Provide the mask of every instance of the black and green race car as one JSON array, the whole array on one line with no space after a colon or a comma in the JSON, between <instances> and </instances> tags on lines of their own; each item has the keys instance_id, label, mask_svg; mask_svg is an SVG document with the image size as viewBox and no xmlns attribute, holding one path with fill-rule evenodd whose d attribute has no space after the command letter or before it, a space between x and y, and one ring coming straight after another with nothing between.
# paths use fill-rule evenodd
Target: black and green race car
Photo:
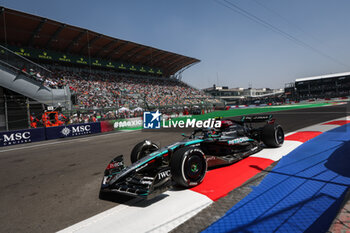
<instances>
[{"instance_id":1,"label":"black and green race car","mask_svg":"<svg viewBox=\"0 0 350 233\"><path fill-rule=\"evenodd\" d=\"M245 116L239 121L231 119L221 120L221 128L203 128L195 129L189 137L185 135L183 140L162 148L149 140L145 140L137 144L133 149L130 156L132 164L129 166L125 166L122 155L116 157L109 163L104 173L104 177L101 186L101 192L112 192L134 196L149 199L165 191L174 185L182 186L187 188L196 186L202 182L208 169L232 164L262 150L264 147L278 147L282 145L284 141L284 133L282 127L275 122L271 115L260 115L256 116ZM264 123L262 126L254 127L255 123Z\"/></svg>"}]
</instances>

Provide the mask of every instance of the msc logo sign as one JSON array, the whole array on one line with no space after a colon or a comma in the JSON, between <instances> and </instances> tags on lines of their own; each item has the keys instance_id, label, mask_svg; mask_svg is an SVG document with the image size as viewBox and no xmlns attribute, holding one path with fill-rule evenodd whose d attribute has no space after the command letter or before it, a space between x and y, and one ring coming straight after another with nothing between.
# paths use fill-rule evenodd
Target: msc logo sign
<instances>
[{"instance_id":1,"label":"msc logo sign","mask_svg":"<svg viewBox=\"0 0 350 233\"><path fill-rule=\"evenodd\" d=\"M61 134L65 136L65 137L72 136L76 136L88 134L91 134L91 125L81 125L77 126L71 126L65 127L61 130Z\"/></svg>"},{"instance_id":2,"label":"msc logo sign","mask_svg":"<svg viewBox=\"0 0 350 233\"><path fill-rule=\"evenodd\" d=\"M160 129L161 123L161 119L160 119L162 114L161 114L158 109L156 112L144 112L143 117L144 122L143 124L143 128L146 129Z\"/></svg>"},{"instance_id":3,"label":"msc logo sign","mask_svg":"<svg viewBox=\"0 0 350 233\"><path fill-rule=\"evenodd\" d=\"M3 145L11 145L24 143L32 141L30 140L31 136L30 132L16 132L18 133L7 134L3 134L3 139L2 137L3 143Z\"/></svg>"},{"instance_id":4,"label":"msc logo sign","mask_svg":"<svg viewBox=\"0 0 350 233\"><path fill-rule=\"evenodd\" d=\"M64 127L61 131L61 132L64 136L68 136L69 135L71 131L68 127Z\"/></svg>"},{"instance_id":5,"label":"msc logo sign","mask_svg":"<svg viewBox=\"0 0 350 233\"><path fill-rule=\"evenodd\" d=\"M72 135L74 136L86 134L90 134L91 132L91 126L89 125L82 125L80 126L75 126L77 127L72 126Z\"/></svg>"}]
</instances>

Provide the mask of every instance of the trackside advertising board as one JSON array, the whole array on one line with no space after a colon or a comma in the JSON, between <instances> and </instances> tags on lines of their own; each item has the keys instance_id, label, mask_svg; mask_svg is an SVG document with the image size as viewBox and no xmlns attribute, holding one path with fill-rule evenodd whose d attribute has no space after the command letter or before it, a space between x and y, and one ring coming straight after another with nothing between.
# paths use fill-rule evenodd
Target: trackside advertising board
<instances>
[{"instance_id":1,"label":"trackside advertising board","mask_svg":"<svg viewBox=\"0 0 350 233\"><path fill-rule=\"evenodd\" d=\"M95 123L93 123L75 124L63 126L54 127L50 127L45 129L46 138L47 140L59 138L71 137L90 134L100 133L101 131L101 127L99 122Z\"/></svg>"},{"instance_id":2,"label":"trackside advertising board","mask_svg":"<svg viewBox=\"0 0 350 233\"><path fill-rule=\"evenodd\" d=\"M101 126L99 122L95 123L75 124L64 126L53 127L45 128L41 128L18 130L14 131L0 132L0 147L5 146L21 144L46 140L84 135L99 133L101 132Z\"/></svg>"},{"instance_id":3,"label":"trackside advertising board","mask_svg":"<svg viewBox=\"0 0 350 233\"><path fill-rule=\"evenodd\" d=\"M7 46L8 48L17 54L25 57L39 59L49 61L57 61L66 63L70 63L82 65L89 65L97 67L102 67L111 69L122 70L134 71L146 73L162 75L163 74L162 69L139 65L100 59L98 58L91 58L84 56L79 56L67 53L60 53L55 51L49 50L42 50L29 47L19 47L10 45L12 46ZM0 53L5 54L5 50L0 50Z\"/></svg>"},{"instance_id":4,"label":"trackside advertising board","mask_svg":"<svg viewBox=\"0 0 350 233\"><path fill-rule=\"evenodd\" d=\"M45 128L38 128L34 129L30 129L20 130L14 131L0 132L0 146L5 146L21 144L32 142L35 142L45 140Z\"/></svg>"},{"instance_id":5,"label":"trackside advertising board","mask_svg":"<svg viewBox=\"0 0 350 233\"><path fill-rule=\"evenodd\" d=\"M130 130L141 129L143 122L141 117L135 117L137 118L120 119L116 120L104 121L101 122L101 132L106 132L116 130Z\"/></svg>"}]
</instances>

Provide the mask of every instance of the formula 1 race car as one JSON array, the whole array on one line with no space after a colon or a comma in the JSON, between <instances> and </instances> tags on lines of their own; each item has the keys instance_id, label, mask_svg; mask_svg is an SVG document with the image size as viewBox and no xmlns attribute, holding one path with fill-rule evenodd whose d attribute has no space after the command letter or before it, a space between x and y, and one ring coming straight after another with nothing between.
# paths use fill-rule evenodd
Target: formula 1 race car
<instances>
[{"instance_id":1,"label":"formula 1 race car","mask_svg":"<svg viewBox=\"0 0 350 233\"><path fill-rule=\"evenodd\" d=\"M208 169L232 164L262 150L265 147L278 147L282 145L284 141L284 133L282 127L274 122L271 115L261 115L257 116L243 116L239 122L231 119L221 120L221 128L199 128L194 130L190 136L183 135L185 138L181 141L162 148L148 140L143 141L137 144L133 149L130 157L132 164L129 166L125 166L122 155L116 157L109 163L104 173L104 177L101 186L101 193L108 192L114 192L149 199L165 191L174 185L178 185L187 188L196 186L202 182ZM263 126L254 128L252 124L261 122L267 122Z\"/></svg>"}]
</instances>

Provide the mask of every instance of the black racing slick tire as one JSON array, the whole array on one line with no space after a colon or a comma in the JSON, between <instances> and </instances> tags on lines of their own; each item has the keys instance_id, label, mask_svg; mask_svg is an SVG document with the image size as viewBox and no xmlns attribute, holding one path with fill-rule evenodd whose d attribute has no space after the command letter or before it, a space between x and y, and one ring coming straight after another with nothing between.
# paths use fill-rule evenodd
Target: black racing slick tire
<instances>
[{"instance_id":1,"label":"black racing slick tire","mask_svg":"<svg viewBox=\"0 0 350 233\"><path fill-rule=\"evenodd\" d=\"M179 185L187 188L196 186L202 182L205 176L207 169L207 162L203 151L198 148L194 147L186 147L178 150L172 155L170 163L172 177L175 182Z\"/></svg>"},{"instance_id":2,"label":"black racing slick tire","mask_svg":"<svg viewBox=\"0 0 350 233\"><path fill-rule=\"evenodd\" d=\"M269 147L274 148L279 147L283 144L284 140L284 134L283 130L281 126L277 124L268 124L264 126L262 132L262 140L267 147Z\"/></svg>"},{"instance_id":3,"label":"black racing slick tire","mask_svg":"<svg viewBox=\"0 0 350 233\"><path fill-rule=\"evenodd\" d=\"M136 144L131 153L130 158L132 163L134 163L140 159L152 153L153 152L158 150L159 148L156 144L150 141L146 140L137 144Z\"/></svg>"}]
</instances>

